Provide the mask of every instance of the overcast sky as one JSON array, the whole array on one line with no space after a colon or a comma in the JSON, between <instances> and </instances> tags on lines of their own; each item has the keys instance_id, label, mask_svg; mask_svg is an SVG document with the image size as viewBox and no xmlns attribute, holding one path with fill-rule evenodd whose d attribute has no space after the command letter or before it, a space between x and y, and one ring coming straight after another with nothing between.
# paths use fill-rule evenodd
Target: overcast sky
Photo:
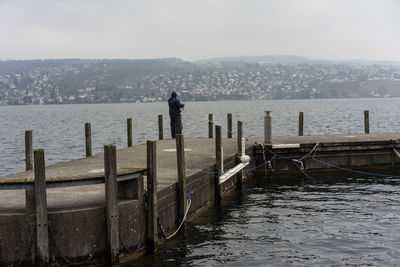
<instances>
[{"instance_id":1,"label":"overcast sky","mask_svg":"<svg viewBox=\"0 0 400 267\"><path fill-rule=\"evenodd\" d=\"M187 60L192 60L225 56L272 55L295 55L318 59L349 59L400 60L400 1L393 0L191 0L30 0L0 0L0 59L88 58L148 58L177 57Z\"/></svg>"}]
</instances>

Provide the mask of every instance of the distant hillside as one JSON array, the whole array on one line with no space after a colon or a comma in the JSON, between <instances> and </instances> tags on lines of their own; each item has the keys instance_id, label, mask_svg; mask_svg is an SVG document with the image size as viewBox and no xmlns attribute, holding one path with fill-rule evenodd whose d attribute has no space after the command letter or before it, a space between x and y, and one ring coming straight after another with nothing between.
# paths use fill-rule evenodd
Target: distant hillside
<instances>
[{"instance_id":1,"label":"distant hillside","mask_svg":"<svg viewBox=\"0 0 400 267\"><path fill-rule=\"evenodd\" d=\"M381 65L370 61L342 63L335 61L310 60L304 57L288 56L264 56L260 57L244 57L222 58L191 62L184 61L178 58L125 60L115 59L98 60L78 59L10 61L0 61L0 105L33 104L139 102L166 101L172 91L178 91L183 100L204 101L230 99L251 100L309 98L384 97L400 96L400 65L392 64Z\"/></svg>"},{"instance_id":2,"label":"distant hillside","mask_svg":"<svg viewBox=\"0 0 400 267\"><path fill-rule=\"evenodd\" d=\"M177 58L164 58L162 59L87 59L57 59L35 60L14 60L0 61L0 72L9 72L13 73L18 72L28 72L34 69L41 68L45 69L58 68L72 67L76 68L83 67L83 68L88 67L95 69L99 68L103 69L106 64L108 70L120 71L131 74L155 73L168 71L180 71L193 68L195 66L193 63L187 62Z\"/></svg>"},{"instance_id":3,"label":"distant hillside","mask_svg":"<svg viewBox=\"0 0 400 267\"><path fill-rule=\"evenodd\" d=\"M309 59L303 57L297 56L293 56L287 55L289 56L250 56L228 57L222 57L216 58L206 59L195 61L195 63L200 64L219 64L224 65L224 64L247 63L270 64L304 64L309 63Z\"/></svg>"},{"instance_id":4,"label":"distant hillside","mask_svg":"<svg viewBox=\"0 0 400 267\"><path fill-rule=\"evenodd\" d=\"M343 60L337 61L331 60L309 59L305 57L288 55L281 55L277 56L250 56L228 57L221 57L208 59L198 60L193 62L200 65L215 66L239 66L251 63L262 64L268 64L272 65L279 64L287 65L306 64L326 64L331 65L335 64L356 65L400 65L400 62L394 61L381 61L361 60L357 59L351 60Z\"/></svg>"}]
</instances>

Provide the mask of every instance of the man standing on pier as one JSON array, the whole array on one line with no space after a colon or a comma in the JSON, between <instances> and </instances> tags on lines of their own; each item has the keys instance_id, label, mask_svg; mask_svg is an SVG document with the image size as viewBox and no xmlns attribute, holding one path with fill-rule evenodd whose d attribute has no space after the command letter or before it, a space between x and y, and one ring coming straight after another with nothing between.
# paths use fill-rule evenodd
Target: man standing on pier
<instances>
[{"instance_id":1,"label":"man standing on pier","mask_svg":"<svg viewBox=\"0 0 400 267\"><path fill-rule=\"evenodd\" d=\"M177 97L177 93L172 91L171 96L168 100L169 109L170 121L171 134L172 138L175 138L177 133L179 133L181 125L181 110L184 106Z\"/></svg>"}]
</instances>

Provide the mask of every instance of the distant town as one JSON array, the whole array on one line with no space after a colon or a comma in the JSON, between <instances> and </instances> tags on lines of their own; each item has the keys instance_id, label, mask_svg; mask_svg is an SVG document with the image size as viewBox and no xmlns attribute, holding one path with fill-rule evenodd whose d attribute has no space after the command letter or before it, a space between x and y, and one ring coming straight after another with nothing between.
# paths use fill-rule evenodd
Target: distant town
<instances>
[{"instance_id":1,"label":"distant town","mask_svg":"<svg viewBox=\"0 0 400 267\"><path fill-rule=\"evenodd\" d=\"M53 104L88 103L121 103L165 101L172 91L177 91L183 101L247 100L337 98L380 97L389 97L400 96L400 66L396 64L374 64L323 62L266 62L230 60L192 62L187 62L174 58L169 59L141 60L83 60L77 59L22 61L0 61L0 105Z\"/></svg>"}]
</instances>

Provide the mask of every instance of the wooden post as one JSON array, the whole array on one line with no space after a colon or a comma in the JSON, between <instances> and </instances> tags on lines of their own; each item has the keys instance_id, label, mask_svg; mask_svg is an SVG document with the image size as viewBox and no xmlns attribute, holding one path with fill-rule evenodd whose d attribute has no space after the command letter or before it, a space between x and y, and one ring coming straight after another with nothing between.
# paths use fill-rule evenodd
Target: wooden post
<instances>
[{"instance_id":1,"label":"wooden post","mask_svg":"<svg viewBox=\"0 0 400 267\"><path fill-rule=\"evenodd\" d=\"M178 117L179 123L179 128L177 134L183 134L183 129L182 120L182 116L180 113Z\"/></svg>"},{"instance_id":2,"label":"wooden post","mask_svg":"<svg viewBox=\"0 0 400 267\"><path fill-rule=\"evenodd\" d=\"M272 119L270 115L270 112L272 111L265 111L264 124L264 143L271 143L272 135Z\"/></svg>"},{"instance_id":3,"label":"wooden post","mask_svg":"<svg viewBox=\"0 0 400 267\"><path fill-rule=\"evenodd\" d=\"M32 158L32 153L33 149L32 142L32 132L31 130L29 131L25 131L25 155L26 171L32 170L33 169Z\"/></svg>"},{"instance_id":4,"label":"wooden post","mask_svg":"<svg viewBox=\"0 0 400 267\"><path fill-rule=\"evenodd\" d=\"M162 115L158 115L158 119L159 133L159 140L163 140L163 117Z\"/></svg>"},{"instance_id":5,"label":"wooden post","mask_svg":"<svg viewBox=\"0 0 400 267\"><path fill-rule=\"evenodd\" d=\"M240 158L242 154L242 152L246 152L244 151L242 151L242 138L243 136L242 123L241 121L237 121L237 150L238 158L237 162L239 163L241 162ZM237 188L241 188L242 186L243 175L242 171L241 171L236 174L236 186Z\"/></svg>"},{"instance_id":6,"label":"wooden post","mask_svg":"<svg viewBox=\"0 0 400 267\"><path fill-rule=\"evenodd\" d=\"M232 114L227 114L227 138L232 138Z\"/></svg>"},{"instance_id":7,"label":"wooden post","mask_svg":"<svg viewBox=\"0 0 400 267\"><path fill-rule=\"evenodd\" d=\"M105 184L106 206L107 239L107 248L108 264L111 265L117 263L119 260L119 235L118 212L118 205L117 178L117 168L116 153L116 149L114 145L104 145L104 166Z\"/></svg>"},{"instance_id":8,"label":"wooden post","mask_svg":"<svg viewBox=\"0 0 400 267\"><path fill-rule=\"evenodd\" d=\"M213 118L213 114L209 114L208 117L208 124L209 134L208 132L209 138L213 138L213 125L214 123Z\"/></svg>"},{"instance_id":9,"label":"wooden post","mask_svg":"<svg viewBox=\"0 0 400 267\"><path fill-rule=\"evenodd\" d=\"M48 225L47 198L46 193L46 186L45 163L44 153L43 149L34 149L34 169L35 183L34 187L35 193L35 201L36 223L36 248L37 266L48 266L49 262L49 248Z\"/></svg>"},{"instance_id":10,"label":"wooden post","mask_svg":"<svg viewBox=\"0 0 400 267\"><path fill-rule=\"evenodd\" d=\"M35 231L36 227L36 210L35 193L35 189L33 188L28 188L30 189L25 189L25 221L26 225L33 225L33 231ZM29 266L35 266L36 256L36 245L34 246L30 245L29 252L30 250L30 260L26 262L27 267L29 262ZM31 241L35 242L35 239ZM36 236L35 234L34 237Z\"/></svg>"},{"instance_id":11,"label":"wooden post","mask_svg":"<svg viewBox=\"0 0 400 267\"><path fill-rule=\"evenodd\" d=\"M158 230L157 219L158 215L157 200L157 182L156 159L156 141L147 141L147 179L148 205L147 220L147 248L149 253L154 253L156 250L157 238Z\"/></svg>"},{"instance_id":12,"label":"wooden post","mask_svg":"<svg viewBox=\"0 0 400 267\"><path fill-rule=\"evenodd\" d=\"M298 134L299 136L303 136L303 130L304 116L303 112L300 112L299 115L299 125Z\"/></svg>"},{"instance_id":13,"label":"wooden post","mask_svg":"<svg viewBox=\"0 0 400 267\"><path fill-rule=\"evenodd\" d=\"M85 123L85 135L86 153L86 157L92 156L92 152L91 135L91 124L89 123Z\"/></svg>"},{"instance_id":14,"label":"wooden post","mask_svg":"<svg viewBox=\"0 0 400 267\"><path fill-rule=\"evenodd\" d=\"M128 118L127 121L127 145L128 147L132 147L133 145L132 127L132 118Z\"/></svg>"},{"instance_id":15,"label":"wooden post","mask_svg":"<svg viewBox=\"0 0 400 267\"><path fill-rule=\"evenodd\" d=\"M221 174L222 166L223 162L222 153L222 139L221 126L217 125L215 127L215 136L216 134L215 141L215 145L216 161L216 165L215 186L215 201L218 205L221 201L221 187L219 181L219 177Z\"/></svg>"},{"instance_id":16,"label":"wooden post","mask_svg":"<svg viewBox=\"0 0 400 267\"><path fill-rule=\"evenodd\" d=\"M364 110L364 126L365 134L369 134L370 133L369 124L369 110Z\"/></svg>"},{"instance_id":17,"label":"wooden post","mask_svg":"<svg viewBox=\"0 0 400 267\"><path fill-rule=\"evenodd\" d=\"M177 134L176 137L176 141L177 161L178 183L178 199L177 197L178 205L178 216L180 220L181 223L183 219L186 211L187 206L186 197L185 164L184 141L184 136L181 134ZM183 230L185 225L183 225L181 229L182 230Z\"/></svg>"}]
</instances>

